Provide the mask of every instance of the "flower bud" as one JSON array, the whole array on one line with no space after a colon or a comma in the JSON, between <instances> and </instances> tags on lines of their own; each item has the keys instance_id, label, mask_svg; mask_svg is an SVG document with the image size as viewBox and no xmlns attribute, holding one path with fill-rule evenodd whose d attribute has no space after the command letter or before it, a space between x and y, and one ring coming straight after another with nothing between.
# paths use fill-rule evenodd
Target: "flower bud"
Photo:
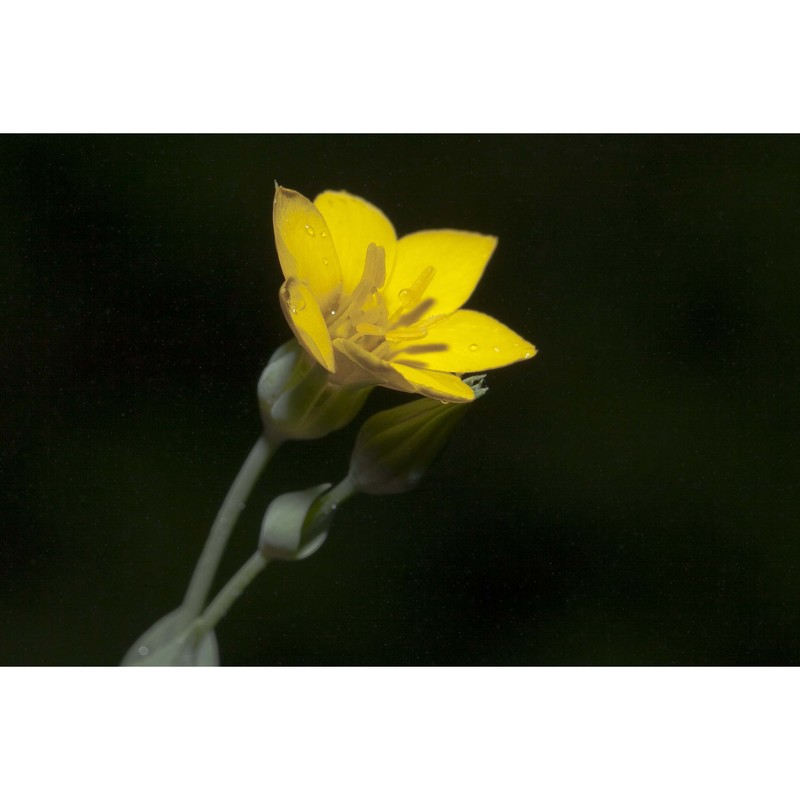
<instances>
[{"instance_id":1,"label":"flower bud","mask_svg":"<svg viewBox=\"0 0 800 800\"><path fill-rule=\"evenodd\" d=\"M357 491L375 495L401 493L415 488L431 464L444 447L449 437L470 404L446 403L428 398L424 398L375 414L364 424L359 432L350 461L349 480ZM465 380L474 389L476 399L488 390L482 384L483 375Z\"/></svg>"},{"instance_id":2,"label":"flower bud","mask_svg":"<svg viewBox=\"0 0 800 800\"><path fill-rule=\"evenodd\" d=\"M330 383L327 371L313 360L294 338L276 350L259 379L257 390L262 418L267 437L272 441L303 440L319 438L346 425L359 413L372 386L341 386Z\"/></svg>"},{"instance_id":3,"label":"flower bud","mask_svg":"<svg viewBox=\"0 0 800 800\"><path fill-rule=\"evenodd\" d=\"M311 555L324 543L328 533L327 526L306 525L308 513L315 501L330 488L332 484L322 484L305 490L283 494L271 502L264 516L259 541L259 549L265 558L285 560L300 560Z\"/></svg>"}]
</instances>

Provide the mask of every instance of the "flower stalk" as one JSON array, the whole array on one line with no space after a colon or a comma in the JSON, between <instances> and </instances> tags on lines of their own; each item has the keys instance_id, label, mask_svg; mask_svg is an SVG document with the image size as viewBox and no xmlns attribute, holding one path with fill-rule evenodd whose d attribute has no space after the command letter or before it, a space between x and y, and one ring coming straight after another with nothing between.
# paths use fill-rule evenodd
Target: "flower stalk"
<instances>
[{"instance_id":1,"label":"flower stalk","mask_svg":"<svg viewBox=\"0 0 800 800\"><path fill-rule=\"evenodd\" d=\"M231 578L214 598L202 615L197 618L191 627L191 638L193 642L198 642L209 632L213 630L235 602L252 582L266 567L269 561L260 551L256 551Z\"/></svg>"},{"instance_id":2,"label":"flower stalk","mask_svg":"<svg viewBox=\"0 0 800 800\"><path fill-rule=\"evenodd\" d=\"M191 617L198 615L205 603L222 555L235 525L257 480L277 449L277 444L263 435L257 440L233 482L217 514L202 552L194 571L183 602L183 606Z\"/></svg>"}]
</instances>

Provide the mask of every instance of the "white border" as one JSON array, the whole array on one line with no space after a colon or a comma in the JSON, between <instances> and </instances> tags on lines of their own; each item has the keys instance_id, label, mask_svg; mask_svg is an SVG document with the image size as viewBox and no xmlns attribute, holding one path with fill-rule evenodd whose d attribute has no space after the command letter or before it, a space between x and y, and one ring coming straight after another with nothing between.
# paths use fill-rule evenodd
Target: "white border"
<instances>
[{"instance_id":1,"label":"white border","mask_svg":"<svg viewBox=\"0 0 800 800\"><path fill-rule=\"evenodd\" d=\"M799 708L795 669L594 669L588 668L224 669L217 670L9 669L2 671L3 796L17 799L78 794L84 798L200 797L272 797L425 798L608 797L623 798L796 797L799 788L794 731Z\"/></svg>"},{"instance_id":2,"label":"white border","mask_svg":"<svg viewBox=\"0 0 800 800\"><path fill-rule=\"evenodd\" d=\"M135 4L31 2L4 11L0 67L5 77L0 129L9 132L725 132L797 131L795 27L788 6L768 1L759 5L677 0L670 3L612 2L529 3L496 0L489 5L413 0L389 5L355 1L286 3L183 3L148 0Z\"/></svg>"}]
</instances>

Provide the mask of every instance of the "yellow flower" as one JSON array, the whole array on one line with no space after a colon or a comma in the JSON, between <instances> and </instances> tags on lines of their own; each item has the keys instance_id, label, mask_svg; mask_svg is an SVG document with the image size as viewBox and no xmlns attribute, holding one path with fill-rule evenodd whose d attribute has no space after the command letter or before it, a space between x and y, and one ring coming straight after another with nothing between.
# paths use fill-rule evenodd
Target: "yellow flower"
<instances>
[{"instance_id":1,"label":"yellow flower","mask_svg":"<svg viewBox=\"0 0 800 800\"><path fill-rule=\"evenodd\" d=\"M393 226L380 210L363 199L344 192L325 191L312 202L293 190L277 186L273 212L276 246L285 281L279 293L282 310L298 341L329 374L330 382L342 385L380 385L449 402L467 402L474 399L473 389L459 378L460 374L486 371L532 357L536 348L498 321L480 312L460 309L473 292L496 245L496 237L456 230L425 230L397 239Z\"/></svg>"}]
</instances>

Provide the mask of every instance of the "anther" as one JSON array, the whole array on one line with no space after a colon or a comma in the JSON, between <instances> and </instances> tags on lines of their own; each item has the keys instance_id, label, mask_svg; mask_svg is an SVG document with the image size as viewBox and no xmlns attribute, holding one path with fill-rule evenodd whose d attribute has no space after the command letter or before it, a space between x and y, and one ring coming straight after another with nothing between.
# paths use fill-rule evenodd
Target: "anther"
<instances>
[{"instance_id":1,"label":"anther","mask_svg":"<svg viewBox=\"0 0 800 800\"><path fill-rule=\"evenodd\" d=\"M387 333L385 328L371 323L360 323L356 325L356 331L362 335L375 336L382 336Z\"/></svg>"}]
</instances>

